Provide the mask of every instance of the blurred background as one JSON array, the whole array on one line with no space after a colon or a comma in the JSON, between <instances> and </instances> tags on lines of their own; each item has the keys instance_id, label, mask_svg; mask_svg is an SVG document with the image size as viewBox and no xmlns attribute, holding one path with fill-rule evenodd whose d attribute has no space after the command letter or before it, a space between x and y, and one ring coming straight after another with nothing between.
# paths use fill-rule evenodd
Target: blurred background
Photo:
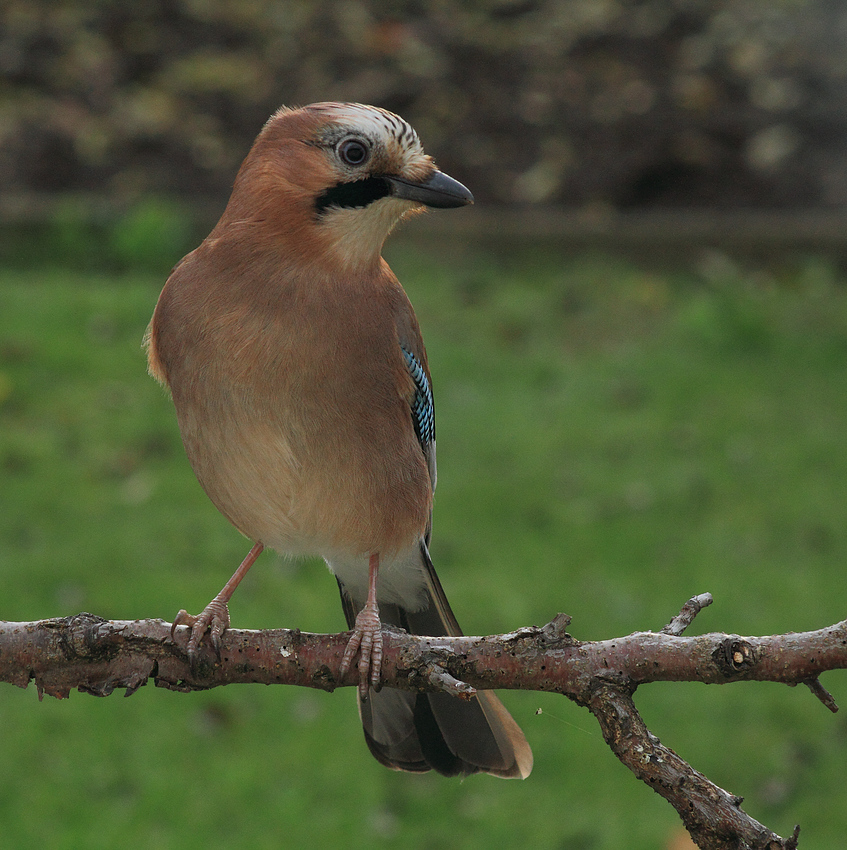
<instances>
[{"instance_id":1,"label":"blurred background","mask_svg":"<svg viewBox=\"0 0 847 850\"><path fill-rule=\"evenodd\" d=\"M206 499L185 460L169 399L146 374L141 338L169 268L204 237L222 211L238 166L267 117L280 106L339 99L378 104L407 117L443 169L473 189L475 207L421 217L400 228L385 252L419 312L434 376L440 446L432 557L466 633L497 633L570 613L575 638L600 639L663 626L690 595L710 590L716 599L690 630L762 634L820 628L845 617L847 370L847 214L847 6L837 0L476 0L472 2L137 0L4 0L0 10L0 618L30 621L87 610L110 618L172 617L180 607L199 612L249 548ZM144 687L131 699L36 701L35 692L1 687L0 828L9 846L73 848L116 840L134 847L531 847L554 850L684 850L689 846L674 811L616 762L588 713L552 694L503 694L535 750L535 771L525 783L393 774L373 762L362 740L353 693L243 687L186 695ZM808 847L841 849L847 826L847 726L801 687L671 684L640 688L635 698L653 732L718 784L745 798L745 810L784 836L799 822ZM294 562L266 553L230 605L235 626L333 631L344 627L334 581L319 561ZM833 672L822 680L842 705L847 701L846 677Z\"/></svg>"}]
</instances>

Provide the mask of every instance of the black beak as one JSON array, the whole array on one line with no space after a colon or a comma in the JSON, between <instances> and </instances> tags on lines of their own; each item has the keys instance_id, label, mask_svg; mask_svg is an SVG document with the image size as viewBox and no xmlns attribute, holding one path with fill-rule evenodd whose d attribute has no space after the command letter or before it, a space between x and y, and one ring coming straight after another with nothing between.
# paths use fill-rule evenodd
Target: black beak
<instances>
[{"instance_id":1,"label":"black beak","mask_svg":"<svg viewBox=\"0 0 847 850\"><path fill-rule=\"evenodd\" d=\"M473 195L465 186L439 170L435 170L433 174L423 182L415 182L398 177L390 176L386 178L391 188L391 196L408 200L435 208L458 208L473 203Z\"/></svg>"}]
</instances>

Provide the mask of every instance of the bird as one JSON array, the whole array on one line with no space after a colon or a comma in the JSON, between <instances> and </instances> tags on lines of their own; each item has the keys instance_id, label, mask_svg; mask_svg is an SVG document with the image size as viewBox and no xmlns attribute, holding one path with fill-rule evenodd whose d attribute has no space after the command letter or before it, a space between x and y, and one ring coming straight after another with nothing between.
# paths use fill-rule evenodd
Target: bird
<instances>
[{"instance_id":1,"label":"bird","mask_svg":"<svg viewBox=\"0 0 847 850\"><path fill-rule=\"evenodd\" d=\"M528 777L534 757L521 729L493 692L481 691L468 701L445 693L417 693L380 686L383 624L430 636L462 634L432 563L429 550L436 465L432 380L418 321L408 297L381 254L384 241L399 221L426 208L458 208L474 202L469 189L437 168L409 122L382 108L355 103L323 102L297 108L281 107L264 125L238 171L226 209L208 237L174 267L160 295L145 337L150 374L170 391L184 447L197 479L215 506L254 546L229 581L198 617L181 610L173 623L190 627L188 651L193 658L206 634L216 650L230 622L228 601L265 546L289 556L322 556L337 581L351 635L338 671L340 677L357 667L359 711L368 748L380 763L395 770L462 776L481 772L506 778Z\"/></svg>"}]
</instances>

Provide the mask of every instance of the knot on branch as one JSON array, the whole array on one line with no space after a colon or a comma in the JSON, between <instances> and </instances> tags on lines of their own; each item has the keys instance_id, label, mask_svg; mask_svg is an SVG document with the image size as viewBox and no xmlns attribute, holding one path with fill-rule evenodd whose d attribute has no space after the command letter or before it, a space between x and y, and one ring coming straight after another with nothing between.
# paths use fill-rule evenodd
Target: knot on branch
<instances>
[{"instance_id":1,"label":"knot on branch","mask_svg":"<svg viewBox=\"0 0 847 850\"><path fill-rule=\"evenodd\" d=\"M46 629L55 630L61 651L69 661L77 660L90 661L107 661L115 657L119 650L118 644L108 639L122 630L122 627L115 627L113 623L89 612L82 612L76 615L53 620L42 621L41 625Z\"/></svg>"},{"instance_id":2,"label":"knot on branch","mask_svg":"<svg viewBox=\"0 0 847 850\"><path fill-rule=\"evenodd\" d=\"M737 677L739 673L745 672L753 668L757 661L756 652L750 643L736 636L729 636L722 641L714 651L712 655L713 660L722 674L729 678Z\"/></svg>"}]
</instances>

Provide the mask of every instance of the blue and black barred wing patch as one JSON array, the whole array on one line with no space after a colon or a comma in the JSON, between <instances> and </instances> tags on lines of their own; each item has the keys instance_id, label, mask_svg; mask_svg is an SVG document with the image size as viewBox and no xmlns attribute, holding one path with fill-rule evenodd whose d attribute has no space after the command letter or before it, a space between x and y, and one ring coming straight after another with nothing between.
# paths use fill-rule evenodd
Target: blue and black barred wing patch
<instances>
[{"instance_id":1,"label":"blue and black barred wing patch","mask_svg":"<svg viewBox=\"0 0 847 850\"><path fill-rule=\"evenodd\" d=\"M409 372L415 386L415 393L412 403L412 420L416 435L425 452L428 446L434 442L435 436L434 401L429 381L423 368L415 356L405 348L401 346Z\"/></svg>"}]
</instances>

